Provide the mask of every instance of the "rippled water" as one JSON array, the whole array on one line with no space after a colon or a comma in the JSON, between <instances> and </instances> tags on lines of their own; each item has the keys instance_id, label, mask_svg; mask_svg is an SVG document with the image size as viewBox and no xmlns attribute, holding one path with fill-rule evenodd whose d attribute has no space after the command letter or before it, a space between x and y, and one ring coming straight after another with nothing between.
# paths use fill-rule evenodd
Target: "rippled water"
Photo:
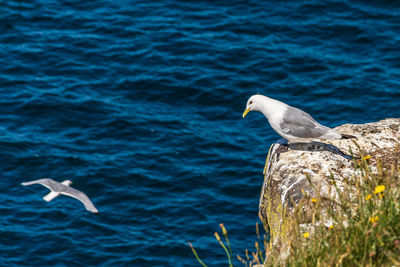
<instances>
[{"instance_id":1,"label":"rippled water","mask_svg":"<svg viewBox=\"0 0 400 267\"><path fill-rule=\"evenodd\" d=\"M345 123L363 123L390 117L399 117L400 83L400 8L388 1L288 1L281 3L270 1L108 1L5 1L0 3L0 156L1 180L0 263L5 266L18 265L193 266L197 264L186 242L192 241L202 259L211 266L226 265L226 257L212 235L222 221L227 226L234 253L243 255L244 248L253 248L264 162L269 144L278 138L261 114L250 113L243 121L241 115L248 97L255 93L261 93L306 110L322 123L333 127ZM57 180L72 179L74 187L87 193L100 211L98 216L86 212L78 201L63 196L47 203L41 199L48 191L41 186L21 187L20 182L51 176Z\"/></svg>"}]
</instances>

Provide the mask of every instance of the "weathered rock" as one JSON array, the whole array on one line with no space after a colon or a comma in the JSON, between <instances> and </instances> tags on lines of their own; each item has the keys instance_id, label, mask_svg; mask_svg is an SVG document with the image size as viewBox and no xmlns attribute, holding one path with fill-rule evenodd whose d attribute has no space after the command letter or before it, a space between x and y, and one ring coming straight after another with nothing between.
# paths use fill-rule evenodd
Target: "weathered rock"
<instances>
[{"instance_id":1,"label":"weathered rock","mask_svg":"<svg viewBox=\"0 0 400 267\"><path fill-rule=\"evenodd\" d=\"M322 141L325 143L295 143L285 147L282 143L275 143L271 146L264 171L264 182L260 199L259 216L262 221L268 223L272 233L279 234L281 228L282 216L288 216L294 207L306 194L311 196L316 195L333 199L337 198L337 192L332 183L333 178L339 190L343 190L346 179L353 177L356 173L354 166L354 159L350 156L353 152L355 157L370 155L373 157L369 160L372 164L378 159L387 164L391 164L399 160L400 123L400 119L386 119L378 122L363 124L347 124L334 128L339 132L356 136L356 139L331 140ZM308 219L306 215L303 222L307 223ZM283 214L283 208L287 211ZM273 243L277 240L271 240Z\"/></svg>"}]
</instances>

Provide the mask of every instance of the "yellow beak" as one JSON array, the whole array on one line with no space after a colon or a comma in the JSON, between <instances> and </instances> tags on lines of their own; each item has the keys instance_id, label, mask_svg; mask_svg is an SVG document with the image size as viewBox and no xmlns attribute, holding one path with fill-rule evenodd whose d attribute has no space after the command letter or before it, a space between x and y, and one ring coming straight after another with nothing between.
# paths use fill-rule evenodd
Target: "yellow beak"
<instances>
[{"instance_id":1,"label":"yellow beak","mask_svg":"<svg viewBox=\"0 0 400 267\"><path fill-rule=\"evenodd\" d=\"M244 110L242 117L243 115L243 119L250 111L250 109L248 108L246 110L245 108L245 112Z\"/></svg>"}]
</instances>

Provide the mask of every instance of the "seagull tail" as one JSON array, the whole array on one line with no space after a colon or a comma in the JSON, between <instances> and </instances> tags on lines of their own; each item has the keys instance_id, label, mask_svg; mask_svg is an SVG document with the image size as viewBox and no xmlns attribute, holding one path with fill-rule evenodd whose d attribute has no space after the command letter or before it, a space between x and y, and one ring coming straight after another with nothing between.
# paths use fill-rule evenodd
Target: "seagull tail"
<instances>
[{"instance_id":1,"label":"seagull tail","mask_svg":"<svg viewBox=\"0 0 400 267\"><path fill-rule=\"evenodd\" d=\"M43 198L45 201L49 202L61 194L56 192L51 191L50 193L49 193L45 196Z\"/></svg>"},{"instance_id":2,"label":"seagull tail","mask_svg":"<svg viewBox=\"0 0 400 267\"><path fill-rule=\"evenodd\" d=\"M340 139L348 139L357 138L357 137L350 135L345 134L341 134L342 138Z\"/></svg>"}]
</instances>

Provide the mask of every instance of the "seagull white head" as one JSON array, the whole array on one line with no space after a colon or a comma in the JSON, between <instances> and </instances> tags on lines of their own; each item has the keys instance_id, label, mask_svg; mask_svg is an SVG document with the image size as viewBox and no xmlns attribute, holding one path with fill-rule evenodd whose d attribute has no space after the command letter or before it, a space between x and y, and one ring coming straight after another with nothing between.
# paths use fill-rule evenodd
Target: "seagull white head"
<instances>
[{"instance_id":1,"label":"seagull white head","mask_svg":"<svg viewBox=\"0 0 400 267\"><path fill-rule=\"evenodd\" d=\"M63 184L68 186L72 184L72 181L67 179L68 180L63 181Z\"/></svg>"},{"instance_id":2,"label":"seagull white head","mask_svg":"<svg viewBox=\"0 0 400 267\"><path fill-rule=\"evenodd\" d=\"M250 97L247 102L245 111L243 113L243 118L251 111L261 111L262 107L262 102L261 100L265 99L265 96L259 95L254 95Z\"/></svg>"}]
</instances>

